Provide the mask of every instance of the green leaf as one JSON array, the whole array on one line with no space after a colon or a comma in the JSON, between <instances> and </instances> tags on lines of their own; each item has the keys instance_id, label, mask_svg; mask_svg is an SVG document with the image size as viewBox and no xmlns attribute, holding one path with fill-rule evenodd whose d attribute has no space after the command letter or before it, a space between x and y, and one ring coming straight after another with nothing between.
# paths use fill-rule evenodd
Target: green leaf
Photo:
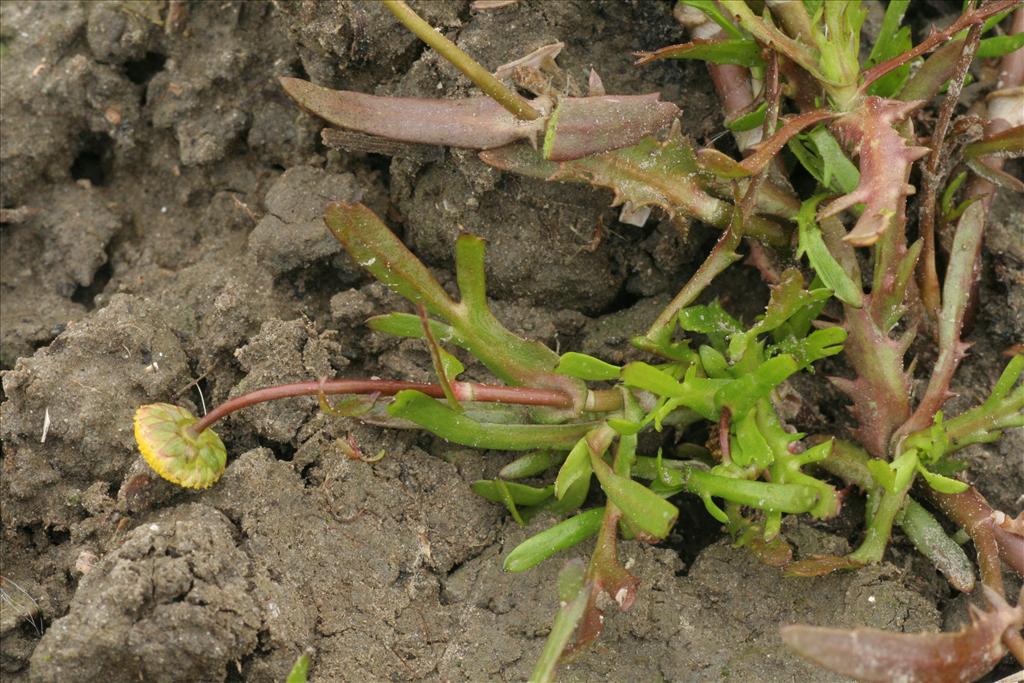
<instances>
[{"instance_id":1,"label":"green leaf","mask_svg":"<svg viewBox=\"0 0 1024 683\"><path fill-rule=\"evenodd\" d=\"M695 469L691 469L686 480L686 490L701 496L711 496L724 499L745 506L791 514L797 514L810 511L818 501L818 492L811 487L798 484L782 484L733 478Z\"/></svg>"},{"instance_id":2,"label":"green leaf","mask_svg":"<svg viewBox=\"0 0 1024 683\"><path fill-rule=\"evenodd\" d=\"M867 462L867 466L874 480L888 491L894 494L907 488L911 482L919 461L916 449L909 449L891 462L873 458Z\"/></svg>"},{"instance_id":3,"label":"green leaf","mask_svg":"<svg viewBox=\"0 0 1024 683\"><path fill-rule=\"evenodd\" d=\"M726 34L734 38L743 38L744 34L739 30L728 16L722 12L714 0L680 0L680 4L693 7L701 11L710 19L719 25Z\"/></svg>"},{"instance_id":4,"label":"green leaf","mask_svg":"<svg viewBox=\"0 0 1024 683\"><path fill-rule=\"evenodd\" d=\"M969 592L973 590L975 583L973 564L964 551L953 539L948 536L942 526L931 513L909 497L897 518L897 523L912 542L917 550L927 557L947 578L956 589L963 592Z\"/></svg>"},{"instance_id":5,"label":"green leaf","mask_svg":"<svg viewBox=\"0 0 1024 683\"><path fill-rule=\"evenodd\" d=\"M949 182L941 197L940 205L942 215L948 221L954 210L953 202L955 194L967 177L968 171L962 171L954 178Z\"/></svg>"},{"instance_id":6,"label":"green leaf","mask_svg":"<svg viewBox=\"0 0 1024 683\"><path fill-rule=\"evenodd\" d=\"M430 272L405 246L372 211L360 204L331 203L325 210L325 222L353 259L380 281L413 303L424 306L429 312L442 318L451 325L459 339L453 341L469 351L502 380L512 384L525 384L536 380L538 375L549 374L557 364L558 356L543 344L523 339L507 330L493 315L487 306L484 273L484 242L480 237L464 234L457 239L455 252L456 276L462 299L457 305L446 293ZM407 324L407 319L394 315L380 322L400 330Z\"/></svg>"},{"instance_id":7,"label":"green leaf","mask_svg":"<svg viewBox=\"0 0 1024 683\"><path fill-rule=\"evenodd\" d=\"M555 488L550 485L543 488L538 488L518 483L501 480L476 480L471 485L472 490L482 497L490 501L499 503L504 502L505 496L500 489L504 487L512 501L518 505L533 506L539 505L552 497Z\"/></svg>"},{"instance_id":8,"label":"green leaf","mask_svg":"<svg viewBox=\"0 0 1024 683\"><path fill-rule=\"evenodd\" d=\"M767 108L767 103L763 102L757 108L747 113L730 120L725 121L726 128L734 132L745 132L762 126Z\"/></svg>"},{"instance_id":9,"label":"green leaf","mask_svg":"<svg viewBox=\"0 0 1024 683\"><path fill-rule=\"evenodd\" d=\"M445 405L418 391L406 390L398 393L388 409L390 415L412 421L427 430L451 442L478 448L504 450L532 450L543 447L564 450L570 449L594 425L584 423L555 425L482 423L454 411Z\"/></svg>"},{"instance_id":10,"label":"green leaf","mask_svg":"<svg viewBox=\"0 0 1024 683\"><path fill-rule=\"evenodd\" d=\"M588 481L591 474L590 449L587 438L584 436L577 441L559 470L555 484L554 493L556 498L562 499L573 484L579 480Z\"/></svg>"},{"instance_id":11,"label":"green leaf","mask_svg":"<svg viewBox=\"0 0 1024 683\"><path fill-rule=\"evenodd\" d=\"M618 476L600 456L591 453L591 465L608 499L620 509L625 517L638 528L658 538L665 539L678 517L679 512L676 507L645 486L629 478Z\"/></svg>"},{"instance_id":12,"label":"green leaf","mask_svg":"<svg viewBox=\"0 0 1024 683\"><path fill-rule=\"evenodd\" d=\"M794 358L788 355L780 355L766 361L755 370L740 377L719 389L714 398L715 404L718 408L729 407L732 414L737 417L744 415L762 398L767 397L772 390L790 376L799 370L799 366Z\"/></svg>"},{"instance_id":13,"label":"green leaf","mask_svg":"<svg viewBox=\"0 0 1024 683\"><path fill-rule=\"evenodd\" d=\"M431 273L377 217L371 210L360 204L333 203L325 210L325 223L356 263L368 271L378 280L414 304L422 304L432 313L448 319L458 317L456 306Z\"/></svg>"},{"instance_id":14,"label":"green leaf","mask_svg":"<svg viewBox=\"0 0 1024 683\"><path fill-rule=\"evenodd\" d=\"M642 361L637 361L628 364L622 369L621 374L622 381L628 386L646 390L660 396L681 396L683 392L682 386L677 380L667 373Z\"/></svg>"},{"instance_id":15,"label":"green leaf","mask_svg":"<svg viewBox=\"0 0 1024 683\"><path fill-rule=\"evenodd\" d=\"M811 265L826 287L833 291L834 295L843 302L858 308L863 307L863 294L860 286L853 281L827 248L815 218L818 204L827 195L819 194L804 202L798 215L799 245L796 255L797 259L806 254Z\"/></svg>"},{"instance_id":16,"label":"green leaf","mask_svg":"<svg viewBox=\"0 0 1024 683\"><path fill-rule=\"evenodd\" d=\"M806 135L814 145L823 163L823 185L832 186L844 193L852 192L860 182L860 174L857 166L853 164L845 154L837 141L825 126L818 126ZM830 182L834 179L835 183Z\"/></svg>"},{"instance_id":17,"label":"green leaf","mask_svg":"<svg viewBox=\"0 0 1024 683\"><path fill-rule=\"evenodd\" d=\"M590 381L610 381L618 379L621 368L588 355L575 352L567 352L561 356L555 372L577 378Z\"/></svg>"},{"instance_id":18,"label":"green leaf","mask_svg":"<svg viewBox=\"0 0 1024 683\"><path fill-rule=\"evenodd\" d=\"M708 305L691 306L681 310L678 315L678 321L681 328L686 331L705 334L715 348L722 352L726 350L728 337L740 333L744 330L739 322L725 311L718 302L715 301Z\"/></svg>"},{"instance_id":19,"label":"green leaf","mask_svg":"<svg viewBox=\"0 0 1024 683\"><path fill-rule=\"evenodd\" d=\"M711 347L703 344L698 350L702 366L709 377L719 379L731 379L729 363L723 354Z\"/></svg>"},{"instance_id":20,"label":"green leaf","mask_svg":"<svg viewBox=\"0 0 1024 683\"><path fill-rule=\"evenodd\" d=\"M637 423L632 421L619 418L607 418L607 424L620 435L633 435L638 433L643 429L644 425L641 423Z\"/></svg>"},{"instance_id":21,"label":"green leaf","mask_svg":"<svg viewBox=\"0 0 1024 683\"><path fill-rule=\"evenodd\" d=\"M571 547L596 535L600 527L604 512L604 506L587 511L565 520L523 541L507 555L503 563L504 571L521 572L535 566L556 553Z\"/></svg>"},{"instance_id":22,"label":"green leaf","mask_svg":"<svg viewBox=\"0 0 1024 683\"><path fill-rule=\"evenodd\" d=\"M893 0L888 6L875 44L865 65L865 69L869 68L909 50L913 47L909 26L899 26L910 0ZM909 61L880 78L869 86L868 94L890 98L900 92L909 75L911 65Z\"/></svg>"},{"instance_id":23,"label":"green leaf","mask_svg":"<svg viewBox=\"0 0 1024 683\"><path fill-rule=\"evenodd\" d=\"M375 316L368 319L367 324L370 329L394 336L422 339L424 335L422 322L418 315L394 312L387 314ZM451 326L445 324L435 320L430 320L429 325L434 338L440 343L451 343L462 348L466 348L466 344Z\"/></svg>"},{"instance_id":24,"label":"green leaf","mask_svg":"<svg viewBox=\"0 0 1024 683\"><path fill-rule=\"evenodd\" d=\"M529 679L530 683L550 683L555 680L555 672L562 654L569 645L579 623L583 619L591 594L591 587L585 584L585 570L582 561L577 559L568 562L559 574L558 580L560 607L555 617L545 645Z\"/></svg>"},{"instance_id":25,"label":"green leaf","mask_svg":"<svg viewBox=\"0 0 1024 683\"><path fill-rule=\"evenodd\" d=\"M842 345L847 337L846 331L839 327L830 327L814 331L807 337L798 340L791 337L773 347L773 351L792 355L801 368L805 368L820 359L839 354L842 350Z\"/></svg>"},{"instance_id":26,"label":"green leaf","mask_svg":"<svg viewBox=\"0 0 1024 683\"><path fill-rule=\"evenodd\" d=\"M286 679L286 683L307 683L308 672L310 664L310 656L302 654L295 662Z\"/></svg>"},{"instance_id":27,"label":"green leaf","mask_svg":"<svg viewBox=\"0 0 1024 683\"><path fill-rule=\"evenodd\" d=\"M803 289L803 277L797 269L790 268L783 272L779 284L772 286L770 298L764 314L752 328L745 332L731 336L729 344L729 354L734 363L743 358L749 345L760 335L778 329L791 318L803 309L826 299L830 296L829 290L808 291Z\"/></svg>"},{"instance_id":28,"label":"green leaf","mask_svg":"<svg viewBox=\"0 0 1024 683\"><path fill-rule=\"evenodd\" d=\"M1003 36L996 36L984 39L979 42L975 55L976 58L996 58L1004 56L1024 47L1024 32Z\"/></svg>"},{"instance_id":29,"label":"green leaf","mask_svg":"<svg viewBox=\"0 0 1024 683\"><path fill-rule=\"evenodd\" d=\"M917 472L921 474L931 488L941 493L948 494L957 494L965 491L970 487L967 483L938 474L930 471L920 464L917 464Z\"/></svg>"},{"instance_id":30,"label":"green leaf","mask_svg":"<svg viewBox=\"0 0 1024 683\"><path fill-rule=\"evenodd\" d=\"M564 460L564 456L558 455L550 451L536 451L521 456L504 466L499 472L499 477L507 480L527 478L541 474Z\"/></svg>"},{"instance_id":31,"label":"green leaf","mask_svg":"<svg viewBox=\"0 0 1024 683\"><path fill-rule=\"evenodd\" d=\"M768 467L774 459L771 449L765 438L758 429L756 415L756 410L753 410L737 421L735 430L738 449L733 450L732 457L733 462L742 468L752 464L761 469Z\"/></svg>"}]
</instances>

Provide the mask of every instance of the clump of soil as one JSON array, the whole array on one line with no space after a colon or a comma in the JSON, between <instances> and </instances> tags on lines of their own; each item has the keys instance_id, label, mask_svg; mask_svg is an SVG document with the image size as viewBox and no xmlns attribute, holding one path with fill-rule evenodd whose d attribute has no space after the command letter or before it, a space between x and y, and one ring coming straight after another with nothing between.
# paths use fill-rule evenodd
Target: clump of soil
<instances>
[{"instance_id":1,"label":"clump of soil","mask_svg":"<svg viewBox=\"0 0 1024 683\"><path fill-rule=\"evenodd\" d=\"M695 268L713 236L699 225L685 235L655 217L643 229L620 224L605 192L502 175L461 151L427 163L326 149L319 141L320 123L299 112L277 86L277 76L305 76L325 85L386 94L459 96L471 90L464 78L402 30L375 2L30 2L0 3L0 91L2 95L0 273L3 591L13 599L0 608L0 672L5 680L282 680L297 655L310 648L315 680L521 680L529 673L551 624L559 559L516 576L501 572L501 555L551 519L521 529L468 488L474 479L493 474L508 455L468 451L415 432L388 432L322 415L308 399L259 408L232 417L220 430L232 456L222 482L208 492L182 491L153 476L134 450L130 419L136 405L158 401L176 402L196 412L262 384L338 374L429 378L431 361L422 345L369 333L361 322L403 304L356 268L326 231L319 216L327 201L363 201L391 223L446 284L451 282L451 246L460 229L488 237L488 273L495 311L512 329L564 350L579 349L619 363L632 356L627 341ZM568 667L567 680L654 679L830 680L782 650L776 626L790 621L914 630L938 628L950 594L931 569L897 543L888 563L858 573L814 579L785 579L729 545L702 515L661 548L627 542L622 550L644 585L632 612L613 615L599 643ZM492 11L473 11L466 0L414 4L431 22L492 68L557 39L567 42L559 63L581 84L594 66L610 92L654 92L683 106L685 132L702 140L719 131L718 107L699 64L662 64L635 70L629 52L681 41L668 2L522 2ZM962 405L976 403L999 371L997 352L1023 334L1019 206L1006 205L995 225L974 339L983 340L961 378ZM972 473L992 502L1012 509L1024 482L1018 435L968 451ZM789 531L801 553L842 552L846 538L834 532L796 524ZM386 456L373 465L344 458L334 441L352 436L365 452ZM751 302L752 271L717 293L724 301ZM817 417L843 412L828 393Z\"/></svg>"}]
</instances>

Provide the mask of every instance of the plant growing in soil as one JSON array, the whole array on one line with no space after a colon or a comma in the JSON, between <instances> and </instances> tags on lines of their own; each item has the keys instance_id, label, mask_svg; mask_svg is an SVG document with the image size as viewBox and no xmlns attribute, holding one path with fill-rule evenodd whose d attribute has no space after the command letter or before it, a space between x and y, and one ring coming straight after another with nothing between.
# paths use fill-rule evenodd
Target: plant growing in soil
<instances>
[{"instance_id":1,"label":"plant growing in soil","mask_svg":"<svg viewBox=\"0 0 1024 683\"><path fill-rule=\"evenodd\" d=\"M691 493L757 559L795 575L814 575L881 562L895 526L962 592L976 591L975 565L935 516L939 512L973 540L987 611L974 607L970 624L954 634L903 634L799 625L783 627L782 639L797 652L827 668L865 680L973 680L989 672L1008 651L1024 664L1024 606L1007 602L1002 564L1024 577L1024 519L994 510L961 474L956 451L1024 425L1024 356L1018 346L985 402L956 416L943 414L954 373L968 350L962 336L973 306L986 218L997 185L1020 192L1024 184L1001 168L1003 159L1024 155L1024 9L1012 0L966 3L958 20L914 46L903 20L908 1L892 0L865 62L860 32L866 14L858 2L766 2L762 14L742 0L681 0L678 14L694 28L694 41L640 54L639 64L662 59L705 60L744 159L687 140L674 122L679 111L656 94L609 96L593 72L587 97L555 90L550 83L566 81L545 48L502 70L536 96L529 101L470 59L396 0L384 1L402 22L470 77L488 96L454 100L388 98L329 90L295 78L281 83L301 107L344 129L394 142L479 148L482 161L512 173L611 188L627 222L639 223L654 206L680 222L700 220L722 231L700 268L650 326L631 340L650 359L617 366L579 352L560 353L509 332L487 306L483 239L463 233L455 246L457 301L370 209L358 204L328 205L324 222L358 264L411 303L414 310L372 317L372 330L425 341L438 381L420 384L392 379L320 379L266 388L232 399L200 419L169 403L142 406L135 416L135 435L144 458L162 477L185 487L206 488L224 472L227 451L210 426L245 406L285 397L317 396L325 412L394 427L419 427L457 444L523 453L493 479L474 482L475 492L504 506L519 524L543 512L565 518L508 553L504 569L520 572L594 537L590 563L569 562L559 578L560 608L533 679L550 680L562 660L598 637L608 605L630 608L640 582L617 559L619 538L655 543L667 537L679 514L672 497ZM832 383L849 398L857 427L851 434L801 434L781 417L772 398L782 383L831 356ZM868 498L861 545L848 555L796 559L780 528L787 514L832 519L851 488ZM712 281L740 259L744 243L771 290L765 313L746 325L715 302L696 303ZM957 101L973 59L1002 57L1000 80L988 97L988 117L956 116ZM705 425L712 435L707 444L638 453L639 432ZM912 391L916 367L906 357L914 340L936 345L937 358L920 397ZM479 360L497 378L494 383L466 382L455 348ZM805 172L814 189L796 192L790 182ZM1013 21L1012 35L990 35L1003 20ZM939 97L935 119L917 116ZM908 214L907 196L917 194L917 216ZM346 445L349 457L363 458L356 444ZM953 239L944 255L939 235Z\"/></svg>"}]
</instances>

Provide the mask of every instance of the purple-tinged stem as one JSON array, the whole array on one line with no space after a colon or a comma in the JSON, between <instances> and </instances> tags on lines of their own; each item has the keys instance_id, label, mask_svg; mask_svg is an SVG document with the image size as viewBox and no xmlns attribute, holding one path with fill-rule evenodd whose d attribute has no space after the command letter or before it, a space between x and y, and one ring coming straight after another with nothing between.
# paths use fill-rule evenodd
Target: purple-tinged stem
<instances>
[{"instance_id":1,"label":"purple-tinged stem","mask_svg":"<svg viewBox=\"0 0 1024 683\"><path fill-rule=\"evenodd\" d=\"M1019 575L1024 576L1024 538L996 524L996 513L981 494L973 487L959 494L942 494L929 487L922 487L923 492L947 517L967 531L975 545L982 582L1003 596L1004 591L1000 560L1006 561Z\"/></svg>"},{"instance_id":2,"label":"purple-tinged stem","mask_svg":"<svg viewBox=\"0 0 1024 683\"><path fill-rule=\"evenodd\" d=\"M263 388L226 401L212 410L192 427L196 434L201 433L222 418L238 410L261 403L279 399L313 395L364 394L375 394L391 396L405 390L415 390L434 398L446 398L442 385L406 381L373 379L351 379L347 380L305 381ZM573 407L572 398L564 392L558 390L528 387L514 387L455 381L451 383L451 388L457 400L464 401L492 402L567 409Z\"/></svg>"},{"instance_id":3,"label":"purple-tinged stem","mask_svg":"<svg viewBox=\"0 0 1024 683\"><path fill-rule=\"evenodd\" d=\"M980 257L987 217L996 187L984 178L975 177L969 182L966 196L978 200L966 208L959 220L945 280L938 326L939 355L926 390L918 407L897 433L900 438L929 426L947 399L952 396L949 387L955 372L967 349L960 337L972 298L977 298L976 285L980 270ZM1024 83L1024 48L1002 58L999 86L1004 89L1019 87ZM1015 124L1002 118L991 118L985 128L985 135L990 136L1001 132ZM1015 12L1013 30L1024 30L1024 7ZM995 167L1001 166L1002 159L992 158L989 164ZM994 101L990 106L990 117L994 106Z\"/></svg>"}]
</instances>

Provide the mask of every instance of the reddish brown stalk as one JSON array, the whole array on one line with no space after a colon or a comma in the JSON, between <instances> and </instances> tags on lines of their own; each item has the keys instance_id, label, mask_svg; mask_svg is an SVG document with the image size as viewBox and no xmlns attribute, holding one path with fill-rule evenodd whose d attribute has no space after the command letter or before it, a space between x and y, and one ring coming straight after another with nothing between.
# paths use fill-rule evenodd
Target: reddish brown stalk
<instances>
[{"instance_id":1,"label":"reddish brown stalk","mask_svg":"<svg viewBox=\"0 0 1024 683\"><path fill-rule=\"evenodd\" d=\"M730 418L731 414L728 407L724 407L721 412L718 427L719 450L721 451L722 461L726 463L731 462L730 425Z\"/></svg>"},{"instance_id":2,"label":"reddish brown stalk","mask_svg":"<svg viewBox=\"0 0 1024 683\"><path fill-rule=\"evenodd\" d=\"M435 398L445 398L442 385L403 381L375 379L348 379L350 380L305 381L263 388L231 399L219 405L193 426L195 432L200 433L225 416L243 408L269 401L285 398L316 395L363 394L378 394L384 396L392 396L403 390L415 390ZM491 402L567 409L573 406L572 398L562 391L530 387L514 387L455 381L450 384L456 398L461 401Z\"/></svg>"},{"instance_id":3,"label":"reddish brown stalk","mask_svg":"<svg viewBox=\"0 0 1024 683\"><path fill-rule=\"evenodd\" d=\"M988 589L985 594L992 609L986 611L970 606L971 623L956 633L894 633L868 628L859 628L851 631L802 625L786 626L782 628L782 637L785 643L802 655L833 671L864 681L934 681L965 682L976 680L990 671L1006 653L1004 643L1007 634L1019 630L1024 621L1024 605L1011 606L1000 596Z\"/></svg>"},{"instance_id":4,"label":"reddish brown stalk","mask_svg":"<svg viewBox=\"0 0 1024 683\"><path fill-rule=\"evenodd\" d=\"M961 340L961 334L972 299L977 297L976 285L980 273L979 262L988 211L996 189L993 184L981 177L975 177L969 182L966 197L978 199L967 208L959 220L949 267L945 277L941 315L938 323L939 356L921 402L905 424L899 429L898 436L903 437L929 426L937 412L952 395L949 389L955 371L966 352L967 346ZM999 84L1003 89L1019 87L1024 81L1024 50L1018 50L1003 58L1005 64L1000 75L1005 78ZM1012 124L1001 118L992 118L985 128L986 136L992 136L1009 128ZM1014 19L1014 29L1024 29L1024 8L1017 10ZM1002 165L1002 159L992 158L989 164L997 168Z\"/></svg>"},{"instance_id":5,"label":"reddish brown stalk","mask_svg":"<svg viewBox=\"0 0 1024 683\"><path fill-rule=\"evenodd\" d=\"M936 265L935 224L938 188L943 177L940 173L940 166L945 157L944 148L946 133L962 89L964 78L971 63L980 40L982 25L978 24L971 28L960 55L931 138L931 151L923 175L921 208L919 222L919 231L923 239L923 247L919 275L920 292L926 313L934 320L938 318L941 304L939 283Z\"/></svg>"},{"instance_id":6,"label":"reddish brown stalk","mask_svg":"<svg viewBox=\"0 0 1024 683\"><path fill-rule=\"evenodd\" d=\"M922 491L946 516L965 530L973 540L983 583L1002 595L1004 591L1000 560L1002 559L1020 575L1024 577L1024 537L1005 524L998 524L997 519L1006 519L1005 515L994 510L980 493L973 487L960 494L945 494L934 491L931 487L922 487Z\"/></svg>"},{"instance_id":7,"label":"reddish brown stalk","mask_svg":"<svg viewBox=\"0 0 1024 683\"><path fill-rule=\"evenodd\" d=\"M940 31L933 31L928 37L917 46L908 51L879 64L864 72L859 91L863 94L872 83L894 69L939 46L964 29L984 21L994 15L1007 10L1018 4L1020 0L992 0L976 10L963 14L949 26Z\"/></svg>"}]
</instances>

